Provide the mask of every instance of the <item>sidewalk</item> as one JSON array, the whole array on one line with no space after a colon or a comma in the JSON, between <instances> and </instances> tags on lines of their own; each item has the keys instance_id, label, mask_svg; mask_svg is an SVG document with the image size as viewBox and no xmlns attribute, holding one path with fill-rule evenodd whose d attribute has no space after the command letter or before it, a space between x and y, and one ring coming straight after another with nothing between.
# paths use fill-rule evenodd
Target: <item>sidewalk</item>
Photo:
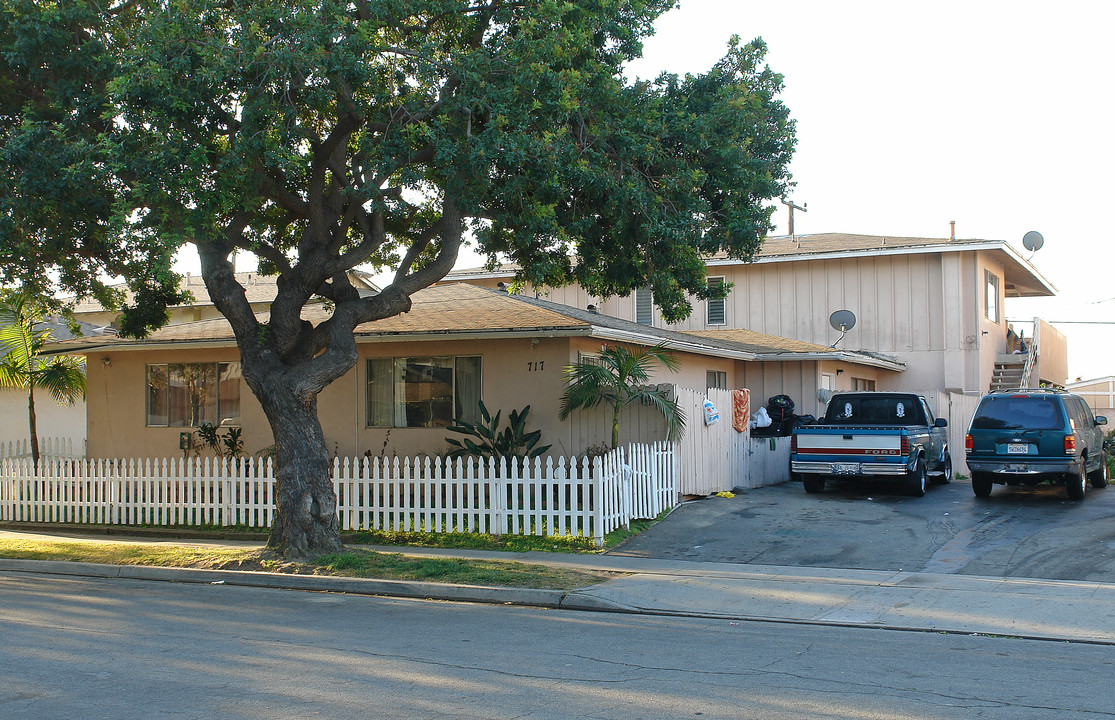
<instances>
[{"instance_id":1,"label":"sidewalk","mask_svg":"<svg viewBox=\"0 0 1115 720\"><path fill-rule=\"evenodd\" d=\"M1064 581L919 573L766 566L724 563L706 563L613 556L490 552L373 546L375 550L406 555L475 558L615 571L629 574L579 591L536 590L313 576L0 559L0 571L11 571L237 585L459 601L544 606L571 609L757 621L1001 635L1029 638L1084 641L1115 644L1115 583ZM260 546L259 541L141 539L112 536L102 542L168 542L192 545ZM0 531L0 537L27 537L31 533Z\"/></svg>"}]
</instances>

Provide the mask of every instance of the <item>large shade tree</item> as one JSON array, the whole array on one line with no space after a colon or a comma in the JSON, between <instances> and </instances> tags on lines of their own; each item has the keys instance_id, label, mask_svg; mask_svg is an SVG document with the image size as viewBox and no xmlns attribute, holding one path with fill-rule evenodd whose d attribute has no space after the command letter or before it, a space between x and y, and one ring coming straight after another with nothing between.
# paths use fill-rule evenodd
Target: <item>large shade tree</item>
<instances>
[{"instance_id":1,"label":"large shade tree","mask_svg":"<svg viewBox=\"0 0 1115 720\"><path fill-rule=\"evenodd\" d=\"M235 331L245 381L262 404L277 443L278 509L269 544L291 557L335 550L340 543L327 452L317 414L317 393L356 364L355 326L408 311L411 294L441 279L453 266L462 245L470 241L492 261L509 260L536 286L578 282L594 295L609 296L647 285L668 320L688 314L690 298L709 296L702 256L716 252L750 258L771 226L769 200L785 190L794 127L778 97L782 79L765 66L762 41L730 44L723 59L704 75L628 81L623 66L641 53L641 41L673 0L172 0L123 0L96 16L97 57L108 61L96 116L113 120L95 136L112 160L96 167L110 173L118 238L127 251L151 256L143 286L165 289L165 257L188 242L196 247L208 293ZM234 274L229 258L238 248L256 253L263 271L278 275L278 292L266 323L256 319ZM393 278L378 294L364 297L352 287L345 272L361 264L393 269ZM329 301L333 314L316 326L300 318L303 307L315 297ZM150 311L128 330L141 333L156 317Z\"/></svg>"}]
</instances>

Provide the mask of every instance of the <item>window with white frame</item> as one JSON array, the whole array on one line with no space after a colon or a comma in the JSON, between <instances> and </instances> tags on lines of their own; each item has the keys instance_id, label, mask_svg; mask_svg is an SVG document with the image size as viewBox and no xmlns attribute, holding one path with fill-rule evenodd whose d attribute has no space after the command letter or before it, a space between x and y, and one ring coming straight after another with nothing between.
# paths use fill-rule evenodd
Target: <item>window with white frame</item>
<instances>
[{"instance_id":1,"label":"window with white frame","mask_svg":"<svg viewBox=\"0 0 1115 720\"><path fill-rule=\"evenodd\" d=\"M240 395L241 367L239 362L223 363L182 363L150 364L146 366L146 425L152 427L198 427L204 423L220 426L236 426L240 420Z\"/></svg>"},{"instance_id":2,"label":"window with white frame","mask_svg":"<svg viewBox=\"0 0 1115 720\"><path fill-rule=\"evenodd\" d=\"M726 324L726 299L710 299L706 301L707 306L706 317L706 323L709 325L722 325ZM709 289L717 289L722 288L725 282L724 277L708 277L707 282Z\"/></svg>"},{"instance_id":3,"label":"window with white frame","mask_svg":"<svg viewBox=\"0 0 1115 720\"><path fill-rule=\"evenodd\" d=\"M713 389L727 389L727 375L725 371L706 371L706 388Z\"/></svg>"},{"instance_id":4,"label":"window with white frame","mask_svg":"<svg viewBox=\"0 0 1115 720\"><path fill-rule=\"evenodd\" d=\"M475 423L480 419L479 402L482 398L481 387L482 363L480 356L434 357L373 358L367 360L366 423L367 427L447 427L456 419Z\"/></svg>"},{"instance_id":5,"label":"window with white frame","mask_svg":"<svg viewBox=\"0 0 1115 720\"><path fill-rule=\"evenodd\" d=\"M852 391L876 391L876 381L873 379L858 378L854 377L852 379Z\"/></svg>"},{"instance_id":6,"label":"window with white frame","mask_svg":"<svg viewBox=\"0 0 1115 720\"><path fill-rule=\"evenodd\" d=\"M994 274L989 270L985 270L986 287L985 294L985 317L993 322L1000 323L999 298L999 294L1000 284L998 276Z\"/></svg>"}]
</instances>

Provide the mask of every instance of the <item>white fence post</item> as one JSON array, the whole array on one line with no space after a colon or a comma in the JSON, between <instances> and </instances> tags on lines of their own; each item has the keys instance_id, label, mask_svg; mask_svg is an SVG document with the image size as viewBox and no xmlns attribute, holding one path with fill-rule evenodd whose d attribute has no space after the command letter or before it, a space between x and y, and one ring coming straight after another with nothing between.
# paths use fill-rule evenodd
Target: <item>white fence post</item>
<instances>
[{"instance_id":1,"label":"white fence post","mask_svg":"<svg viewBox=\"0 0 1115 720\"><path fill-rule=\"evenodd\" d=\"M597 547L603 547L607 531L605 527L605 494L604 459L601 455L592 459L591 472L587 475L591 478L591 482L585 484L586 490L592 488L592 529L594 541ZM584 503L588 503L590 499L586 497ZM583 466L587 471L589 466Z\"/></svg>"}]
</instances>

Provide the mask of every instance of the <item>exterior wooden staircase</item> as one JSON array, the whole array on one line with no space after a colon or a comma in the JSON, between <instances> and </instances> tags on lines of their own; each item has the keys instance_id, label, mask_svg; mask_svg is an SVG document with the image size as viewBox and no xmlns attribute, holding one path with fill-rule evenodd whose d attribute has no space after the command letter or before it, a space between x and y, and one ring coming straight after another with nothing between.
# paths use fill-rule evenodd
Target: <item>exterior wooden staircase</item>
<instances>
[{"instance_id":1,"label":"exterior wooden staircase","mask_svg":"<svg viewBox=\"0 0 1115 720\"><path fill-rule=\"evenodd\" d=\"M1028 352L1024 354L1001 354L997 356L990 385L990 391L1028 387L1036 358L1037 350L1036 345L1031 345Z\"/></svg>"}]
</instances>

